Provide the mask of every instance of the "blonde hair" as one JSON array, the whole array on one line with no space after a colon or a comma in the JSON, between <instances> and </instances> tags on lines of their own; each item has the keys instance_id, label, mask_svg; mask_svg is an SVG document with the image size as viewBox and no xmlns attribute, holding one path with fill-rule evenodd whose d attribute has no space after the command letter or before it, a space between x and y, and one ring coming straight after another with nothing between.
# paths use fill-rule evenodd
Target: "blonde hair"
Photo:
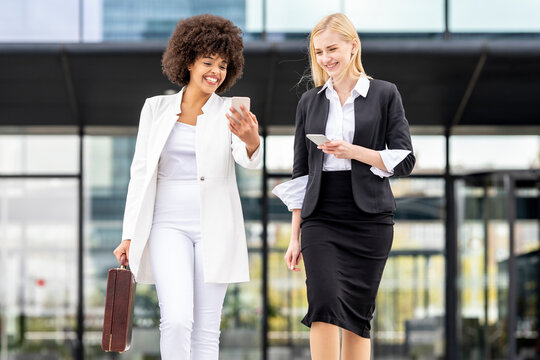
<instances>
[{"instance_id":1,"label":"blonde hair","mask_svg":"<svg viewBox=\"0 0 540 360\"><path fill-rule=\"evenodd\" d=\"M347 16L341 13L336 13L327 16L317 23L310 35L310 43L309 47L310 53L310 59L311 77L316 87L324 85L329 78L329 76L317 62L314 45L314 38L328 29L341 35L344 40L349 41L358 40L358 49L352 56L342 76L349 75L357 78L363 74L367 76L364 70L361 60L361 45L359 37L354 26L348 18Z\"/></svg>"}]
</instances>

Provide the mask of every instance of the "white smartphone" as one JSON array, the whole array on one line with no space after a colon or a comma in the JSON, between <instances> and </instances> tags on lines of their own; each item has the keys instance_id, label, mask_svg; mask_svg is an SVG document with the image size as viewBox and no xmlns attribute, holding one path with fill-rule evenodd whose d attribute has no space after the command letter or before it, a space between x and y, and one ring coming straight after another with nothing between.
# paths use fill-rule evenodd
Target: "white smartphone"
<instances>
[{"instance_id":1,"label":"white smartphone","mask_svg":"<svg viewBox=\"0 0 540 360\"><path fill-rule=\"evenodd\" d=\"M247 112L251 111L250 110L250 98L248 97L232 97L232 107L237 111L243 116L242 109L241 111L240 105L243 105Z\"/></svg>"},{"instance_id":2,"label":"white smartphone","mask_svg":"<svg viewBox=\"0 0 540 360\"><path fill-rule=\"evenodd\" d=\"M322 145L330 141L325 135L321 134L306 134L306 137L317 145Z\"/></svg>"}]
</instances>

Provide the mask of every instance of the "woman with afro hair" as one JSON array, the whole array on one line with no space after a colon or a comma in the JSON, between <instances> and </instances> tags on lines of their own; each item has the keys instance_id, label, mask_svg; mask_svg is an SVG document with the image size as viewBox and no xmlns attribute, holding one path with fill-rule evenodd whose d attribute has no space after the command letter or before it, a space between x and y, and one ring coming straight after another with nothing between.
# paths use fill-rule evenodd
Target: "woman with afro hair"
<instances>
[{"instance_id":1,"label":"woman with afro hair","mask_svg":"<svg viewBox=\"0 0 540 360\"><path fill-rule=\"evenodd\" d=\"M218 359L221 311L228 283L249 281L247 246L240 200L235 175L235 162L247 168L255 168L262 160L257 117L242 106L242 115L231 107L231 99L216 95L230 88L241 75L244 62L241 30L230 21L217 16L201 15L179 21L170 39L162 59L163 72L170 81L182 87L177 94L156 96L147 99L142 109L124 215L122 243L113 251L118 260L125 256L138 283L155 283L160 309L160 346L162 359Z\"/></svg>"}]
</instances>

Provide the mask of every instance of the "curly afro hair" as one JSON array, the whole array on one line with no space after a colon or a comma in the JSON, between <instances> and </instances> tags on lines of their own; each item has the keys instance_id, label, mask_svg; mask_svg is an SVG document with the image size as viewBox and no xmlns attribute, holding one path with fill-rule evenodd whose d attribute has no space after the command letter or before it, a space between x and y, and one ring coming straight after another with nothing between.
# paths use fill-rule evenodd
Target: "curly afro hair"
<instances>
[{"instance_id":1,"label":"curly afro hair","mask_svg":"<svg viewBox=\"0 0 540 360\"><path fill-rule=\"evenodd\" d=\"M243 52L243 41L241 35L242 31L229 20L218 16L204 14L180 20L169 40L168 45L162 57L162 66L163 72L171 82L183 86L189 83L190 77L188 67L196 61L201 56L218 55L227 61L227 73L223 82L216 91L218 94L227 90L241 77L244 63Z\"/></svg>"}]
</instances>

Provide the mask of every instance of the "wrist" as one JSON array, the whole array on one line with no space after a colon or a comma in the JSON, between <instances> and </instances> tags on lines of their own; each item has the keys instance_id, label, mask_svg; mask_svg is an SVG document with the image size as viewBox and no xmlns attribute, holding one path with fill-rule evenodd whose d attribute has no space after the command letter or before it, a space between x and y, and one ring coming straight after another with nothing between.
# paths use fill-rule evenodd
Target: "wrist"
<instances>
[{"instance_id":1,"label":"wrist","mask_svg":"<svg viewBox=\"0 0 540 360\"><path fill-rule=\"evenodd\" d=\"M254 142L246 143L246 149L250 152L255 152L260 145L260 140L257 138Z\"/></svg>"},{"instance_id":2,"label":"wrist","mask_svg":"<svg viewBox=\"0 0 540 360\"><path fill-rule=\"evenodd\" d=\"M255 144L246 144L246 149L249 154L253 154L259 147L259 143Z\"/></svg>"},{"instance_id":3,"label":"wrist","mask_svg":"<svg viewBox=\"0 0 540 360\"><path fill-rule=\"evenodd\" d=\"M358 145L353 145L354 147L354 155L353 159L358 161L362 161L363 157L363 147Z\"/></svg>"}]
</instances>

